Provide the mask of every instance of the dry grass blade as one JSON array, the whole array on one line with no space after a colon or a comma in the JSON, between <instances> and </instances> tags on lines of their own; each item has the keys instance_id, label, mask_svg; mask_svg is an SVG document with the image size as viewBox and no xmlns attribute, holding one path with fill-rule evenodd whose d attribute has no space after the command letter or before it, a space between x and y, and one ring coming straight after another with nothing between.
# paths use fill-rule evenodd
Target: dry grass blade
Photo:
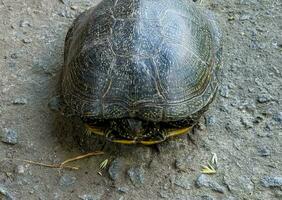
<instances>
[{"instance_id":1,"label":"dry grass blade","mask_svg":"<svg viewBox=\"0 0 282 200\"><path fill-rule=\"evenodd\" d=\"M78 167L77 167L66 165L67 163L78 160L93 156L100 155L104 154L104 152L98 151L94 152L93 152L71 158L66 160L61 163L57 164L47 164L39 162L37 162L29 160L25 160L17 159L17 160L25 162L31 164L47 167L52 168L64 168L73 170L77 170L80 168Z\"/></svg>"},{"instance_id":2,"label":"dry grass blade","mask_svg":"<svg viewBox=\"0 0 282 200\"><path fill-rule=\"evenodd\" d=\"M94 152L93 152L82 155L72 158L66 160L60 164L60 167L62 167L67 163L78 160L93 156L100 155L104 154L104 152L98 151Z\"/></svg>"},{"instance_id":3,"label":"dry grass blade","mask_svg":"<svg viewBox=\"0 0 282 200\"><path fill-rule=\"evenodd\" d=\"M204 174L215 174L216 172L215 168L211 165L208 163L208 166L203 165L202 168L201 172Z\"/></svg>"},{"instance_id":4,"label":"dry grass blade","mask_svg":"<svg viewBox=\"0 0 282 200\"><path fill-rule=\"evenodd\" d=\"M78 170L79 168L80 167L69 166L67 165L61 166L61 164L47 164L33 161L29 160L23 160L19 159L17 160L22 161L30 164L42 166L52 168L65 168L74 170Z\"/></svg>"},{"instance_id":5,"label":"dry grass blade","mask_svg":"<svg viewBox=\"0 0 282 200\"><path fill-rule=\"evenodd\" d=\"M218 161L217 154L216 153L212 153L213 155L212 160L211 158L211 163L215 165L217 165Z\"/></svg>"},{"instance_id":6,"label":"dry grass blade","mask_svg":"<svg viewBox=\"0 0 282 200\"><path fill-rule=\"evenodd\" d=\"M105 169L108 164L108 161L110 160L106 159L102 162L101 161L100 168L101 169Z\"/></svg>"}]
</instances>

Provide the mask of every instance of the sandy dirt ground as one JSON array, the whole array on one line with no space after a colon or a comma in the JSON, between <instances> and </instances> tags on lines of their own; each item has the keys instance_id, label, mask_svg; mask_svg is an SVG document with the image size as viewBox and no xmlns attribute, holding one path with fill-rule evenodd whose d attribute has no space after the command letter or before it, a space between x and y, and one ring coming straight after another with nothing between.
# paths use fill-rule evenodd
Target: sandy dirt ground
<instances>
[{"instance_id":1,"label":"sandy dirt ground","mask_svg":"<svg viewBox=\"0 0 282 200\"><path fill-rule=\"evenodd\" d=\"M53 169L23 162L24 159L47 163L58 163L68 158L83 154L86 149L71 136L73 130L64 129L65 134L60 134L62 124L57 114L48 109L48 103L51 97L57 94L57 87L63 63L63 49L65 35L75 17L89 7L96 5L99 1L59 0L0 0L0 173L0 199L35 199L46 200L50 199L115 200L167 199L192 200L215 200L220 199L229 200L252 199L263 200L282 199L282 56L282 0L204 0L196 2L201 7L212 11L216 16L224 35L224 42L223 64L220 90L216 100L202 119L194 134L190 135L189 139L182 137L162 143L158 148L139 146L128 146L107 144L103 155L76 161L71 165L80 166L80 170ZM218 159L216 174L206 175L201 173L201 166L207 164L215 153ZM100 169L100 163L108 158L109 162L105 169Z\"/></svg>"}]
</instances>

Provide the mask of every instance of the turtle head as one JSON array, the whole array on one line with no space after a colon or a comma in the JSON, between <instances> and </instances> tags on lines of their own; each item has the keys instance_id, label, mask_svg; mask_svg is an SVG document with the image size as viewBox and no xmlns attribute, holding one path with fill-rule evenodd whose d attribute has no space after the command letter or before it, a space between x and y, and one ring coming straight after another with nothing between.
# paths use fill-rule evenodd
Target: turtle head
<instances>
[{"instance_id":1,"label":"turtle head","mask_svg":"<svg viewBox=\"0 0 282 200\"><path fill-rule=\"evenodd\" d=\"M139 135L143 133L145 129L144 125L143 127L144 123L140 120L129 118L127 119L126 119L128 126L124 127L127 129L129 129L128 131L132 133L134 135Z\"/></svg>"},{"instance_id":2,"label":"turtle head","mask_svg":"<svg viewBox=\"0 0 282 200\"><path fill-rule=\"evenodd\" d=\"M143 144L148 145L159 143L163 141L167 138L186 133L190 131L193 125L185 123L185 127L183 124L178 124L175 122L171 123L159 122L155 122L145 121L140 119L134 118L121 118L123 119L99 120L89 120L85 121L85 125L90 132L106 137L109 141L116 142L126 144L134 144L139 143Z\"/></svg>"}]
</instances>

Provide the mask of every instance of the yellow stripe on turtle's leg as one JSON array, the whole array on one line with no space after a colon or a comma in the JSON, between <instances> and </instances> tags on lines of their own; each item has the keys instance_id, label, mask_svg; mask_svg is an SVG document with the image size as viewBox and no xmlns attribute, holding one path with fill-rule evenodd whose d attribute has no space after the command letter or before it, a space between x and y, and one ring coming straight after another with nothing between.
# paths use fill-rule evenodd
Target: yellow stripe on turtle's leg
<instances>
[{"instance_id":1,"label":"yellow stripe on turtle's leg","mask_svg":"<svg viewBox=\"0 0 282 200\"><path fill-rule=\"evenodd\" d=\"M173 137L179 135L185 134L192 130L193 127L192 126L187 128L178 129L171 131L170 130L166 136L166 138ZM152 145L160 143L164 141L165 140L150 140L146 141L140 141L141 144L148 145Z\"/></svg>"},{"instance_id":2,"label":"yellow stripe on turtle's leg","mask_svg":"<svg viewBox=\"0 0 282 200\"><path fill-rule=\"evenodd\" d=\"M99 135L104 136L105 134L103 130L99 128L89 126L88 124L85 124L87 130L91 133L93 133Z\"/></svg>"},{"instance_id":3,"label":"yellow stripe on turtle's leg","mask_svg":"<svg viewBox=\"0 0 282 200\"><path fill-rule=\"evenodd\" d=\"M128 145L132 144L136 144L136 141L134 140L109 140L112 142L123 144L128 144Z\"/></svg>"},{"instance_id":4,"label":"yellow stripe on turtle's leg","mask_svg":"<svg viewBox=\"0 0 282 200\"><path fill-rule=\"evenodd\" d=\"M185 128L184 128L171 131L168 132L167 137L173 137L179 135L185 134L192 130L193 126Z\"/></svg>"},{"instance_id":5,"label":"yellow stripe on turtle's leg","mask_svg":"<svg viewBox=\"0 0 282 200\"><path fill-rule=\"evenodd\" d=\"M165 140L151 140L147 141L140 141L141 144L146 145L152 145L160 143L164 141Z\"/></svg>"}]
</instances>

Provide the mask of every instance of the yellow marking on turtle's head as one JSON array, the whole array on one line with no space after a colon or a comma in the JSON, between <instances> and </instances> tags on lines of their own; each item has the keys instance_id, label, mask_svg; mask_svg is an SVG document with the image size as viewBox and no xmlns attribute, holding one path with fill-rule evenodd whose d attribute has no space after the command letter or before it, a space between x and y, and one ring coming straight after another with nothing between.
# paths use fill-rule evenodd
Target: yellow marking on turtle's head
<instances>
[{"instance_id":1,"label":"yellow marking on turtle's head","mask_svg":"<svg viewBox=\"0 0 282 200\"><path fill-rule=\"evenodd\" d=\"M104 131L102 129L90 126L87 124L85 124L86 128L86 129L92 133L103 136L105 135Z\"/></svg>"}]
</instances>

